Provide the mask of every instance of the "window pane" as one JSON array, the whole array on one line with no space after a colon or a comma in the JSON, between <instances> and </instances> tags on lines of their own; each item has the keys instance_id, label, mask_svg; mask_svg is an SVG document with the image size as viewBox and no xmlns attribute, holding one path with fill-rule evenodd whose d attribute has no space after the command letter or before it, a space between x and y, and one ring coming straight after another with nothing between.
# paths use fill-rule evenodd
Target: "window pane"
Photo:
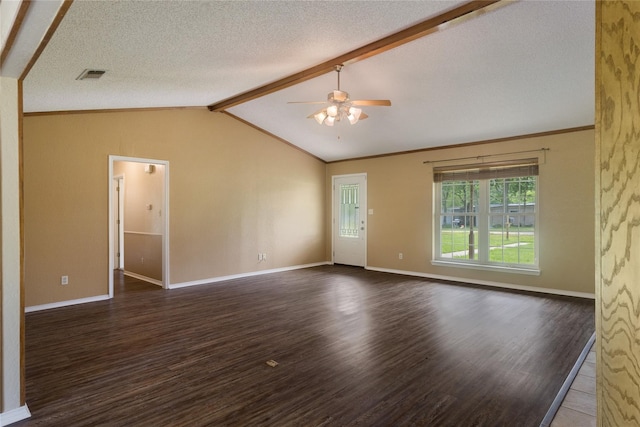
<instances>
[{"instance_id":1,"label":"window pane","mask_svg":"<svg viewBox=\"0 0 640 427\"><path fill-rule=\"evenodd\" d=\"M441 229L440 254L442 258L459 259L477 259L477 244L478 240L477 223L478 219L476 215L478 210L479 194L479 181L444 181L441 185L441 197L442 201L440 225Z\"/></svg>"},{"instance_id":2,"label":"window pane","mask_svg":"<svg viewBox=\"0 0 640 427\"><path fill-rule=\"evenodd\" d=\"M519 244L519 264L535 264L538 262L535 258L535 217L532 218L534 219L526 221L527 225L519 228L518 230Z\"/></svg>"},{"instance_id":3,"label":"window pane","mask_svg":"<svg viewBox=\"0 0 640 427\"><path fill-rule=\"evenodd\" d=\"M507 193L508 195L507 187L504 179L492 179L490 182L490 190L489 188L490 195L491 213L504 213L505 209L508 204L507 199L508 201Z\"/></svg>"},{"instance_id":4,"label":"window pane","mask_svg":"<svg viewBox=\"0 0 640 427\"><path fill-rule=\"evenodd\" d=\"M441 208L438 225L440 236L439 259L470 260L506 265L537 265L535 246L536 190L537 177L533 176L528 177L500 178L471 181L444 181L440 183ZM479 236L483 236L488 241L479 241Z\"/></svg>"},{"instance_id":5,"label":"window pane","mask_svg":"<svg viewBox=\"0 0 640 427\"><path fill-rule=\"evenodd\" d=\"M490 198L491 202L489 220L489 260L493 263L499 263L511 265L516 264L535 264L535 205L536 183L535 177L518 177L516 178L496 179L490 180Z\"/></svg>"},{"instance_id":6,"label":"window pane","mask_svg":"<svg viewBox=\"0 0 640 427\"><path fill-rule=\"evenodd\" d=\"M442 258L457 259L477 259L477 250L478 234L477 227L471 225L477 223L477 217L470 215L459 215L455 216L442 216L440 248L440 253Z\"/></svg>"},{"instance_id":7,"label":"window pane","mask_svg":"<svg viewBox=\"0 0 640 427\"><path fill-rule=\"evenodd\" d=\"M351 237L355 238L359 237L359 211L359 184L349 184L347 185L340 185L340 195L341 199L339 223L339 237Z\"/></svg>"},{"instance_id":8,"label":"window pane","mask_svg":"<svg viewBox=\"0 0 640 427\"><path fill-rule=\"evenodd\" d=\"M476 212L479 198L479 181L444 181L441 186L441 213L469 213Z\"/></svg>"},{"instance_id":9,"label":"window pane","mask_svg":"<svg viewBox=\"0 0 640 427\"><path fill-rule=\"evenodd\" d=\"M506 216L497 216L491 215L491 223L489 249L489 260L492 262L502 263L511 265L516 264L535 264L535 230L533 226L527 227L515 227L508 223ZM500 219L503 222L499 223Z\"/></svg>"},{"instance_id":10,"label":"window pane","mask_svg":"<svg viewBox=\"0 0 640 427\"><path fill-rule=\"evenodd\" d=\"M453 212L454 202L454 188L455 186L453 182L443 182L441 189L441 213Z\"/></svg>"}]
</instances>

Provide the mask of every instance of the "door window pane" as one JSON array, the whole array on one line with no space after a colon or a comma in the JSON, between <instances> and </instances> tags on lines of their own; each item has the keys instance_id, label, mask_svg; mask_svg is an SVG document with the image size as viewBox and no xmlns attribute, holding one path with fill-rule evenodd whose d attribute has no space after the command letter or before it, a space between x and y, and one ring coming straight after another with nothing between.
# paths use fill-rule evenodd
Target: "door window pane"
<instances>
[{"instance_id":1,"label":"door window pane","mask_svg":"<svg viewBox=\"0 0 640 427\"><path fill-rule=\"evenodd\" d=\"M359 184L349 184L347 185L340 185L340 204L339 227L339 236L355 238L359 237Z\"/></svg>"}]
</instances>

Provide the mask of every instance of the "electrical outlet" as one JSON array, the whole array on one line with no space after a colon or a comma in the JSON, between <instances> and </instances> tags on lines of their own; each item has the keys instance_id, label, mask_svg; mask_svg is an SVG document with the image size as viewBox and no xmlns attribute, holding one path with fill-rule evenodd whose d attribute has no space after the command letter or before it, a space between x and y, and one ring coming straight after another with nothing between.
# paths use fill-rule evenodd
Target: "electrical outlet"
<instances>
[{"instance_id":1,"label":"electrical outlet","mask_svg":"<svg viewBox=\"0 0 640 427\"><path fill-rule=\"evenodd\" d=\"M401 251L398 255L398 259L402 260L403 258L403 254Z\"/></svg>"},{"instance_id":2,"label":"electrical outlet","mask_svg":"<svg viewBox=\"0 0 640 427\"><path fill-rule=\"evenodd\" d=\"M263 261L266 261L267 259L267 254L265 253L263 253L262 256Z\"/></svg>"},{"instance_id":3,"label":"electrical outlet","mask_svg":"<svg viewBox=\"0 0 640 427\"><path fill-rule=\"evenodd\" d=\"M61 279L60 284L63 285L68 285L68 277L67 275L63 275L62 277L61 275Z\"/></svg>"},{"instance_id":4,"label":"electrical outlet","mask_svg":"<svg viewBox=\"0 0 640 427\"><path fill-rule=\"evenodd\" d=\"M262 261L262 253L258 253L258 261Z\"/></svg>"}]
</instances>

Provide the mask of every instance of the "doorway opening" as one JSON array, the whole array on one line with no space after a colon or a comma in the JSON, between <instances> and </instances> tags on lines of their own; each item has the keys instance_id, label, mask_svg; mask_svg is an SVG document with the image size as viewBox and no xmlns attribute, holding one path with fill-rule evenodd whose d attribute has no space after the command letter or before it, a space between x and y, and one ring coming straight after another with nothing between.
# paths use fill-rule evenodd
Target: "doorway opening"
<instances>
[{"instance_id":1,"label":"doorway opening","mask_svg":"<svg viewBox=\"0 0 640 427\"><path fill-rule=\"evenodd\" d=\"M169 162L161 160L113 156L109 156L109 297L114 298L114 278L119 274L154 284L166 289L169 284L169 225L169 200L168 196L169 180Z\"/></svg>"}]
</instances>

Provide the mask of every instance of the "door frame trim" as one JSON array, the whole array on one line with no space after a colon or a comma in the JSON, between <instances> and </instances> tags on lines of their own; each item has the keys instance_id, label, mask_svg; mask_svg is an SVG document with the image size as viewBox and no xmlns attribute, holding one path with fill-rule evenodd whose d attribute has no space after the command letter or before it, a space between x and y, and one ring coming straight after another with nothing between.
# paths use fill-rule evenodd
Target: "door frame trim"
<instances>
[{"instance_id":1,"label":"door frame trim","mask_svg":"<svg viewBox=\"0 0 640 427\"><path fill-rule=\"evenodd\" d=\"M163 207L164 215L164 223L162 249L162 287L167 290L170 286L169 275L170 271L169 266L169 224L170 220L169 211L169 161L145 158L141 158L113 155L109 155L108 160L108 178L109 188L108 207L109 217L108 221L109 245L108 251L109 255L108 269L109 285L109 298L113 298L114 294L114 283L113 272L115 264L114 255L114 229L113 198L114 162L121 161L138 163L163 165L165 167Z\"/></svg>"},{"instance_id":2,"label":"door frame trim","mask_svg":"<svg viewBox=\"0 0 640 427\"><path fill-rule=\"evenodd\" d=\"M368 185L367 172L357 173L337 175L332 175L331 186L332 184L331 199L331 265L335 264L335 227L336 223L335 210L335 195L336 190L335 185L336 179L355 177L360 177L364 178L366 195L367 207L365 214L364 212L365 218L364 249L364 268L367 269L367 254L368 230L369 226L368 217Z\"/></svg>"},{"instance_id":3,"label":"door frame trim","mask_svg":"<svg viewBox=\"0 0 640 427\"><path fill-rule=\"evenodd\" d=\"M119 260L118 260L114 259L114 269L120 269L124 270L124 195L125 179L124 175L120 174L113 177L113 181L118 182L119 191L118 196L118 216L120 221L118 231L119 237L118 235L119 246L117 249L120 255ZM120 261L118 263L116 261ZM115 241L114 244L115 247Z\"/></svg>"}]
</instances>

